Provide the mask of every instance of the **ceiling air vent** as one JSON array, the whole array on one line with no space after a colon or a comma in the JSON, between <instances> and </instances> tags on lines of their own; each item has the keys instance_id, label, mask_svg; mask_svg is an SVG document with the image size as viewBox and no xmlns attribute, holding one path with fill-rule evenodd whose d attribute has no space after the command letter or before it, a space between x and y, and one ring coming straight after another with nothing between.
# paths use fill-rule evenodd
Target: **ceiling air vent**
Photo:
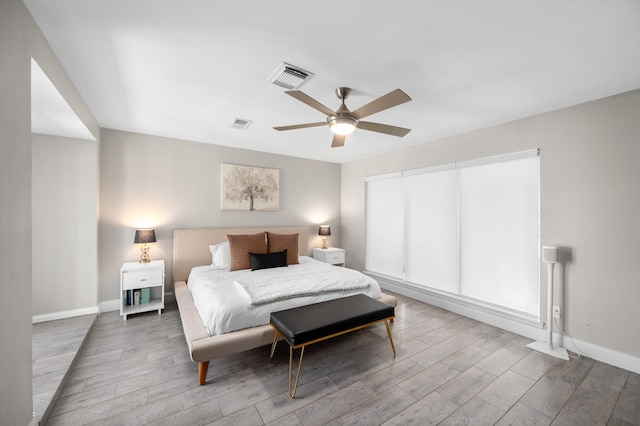
<instances>
[{"instance_id":1,"label":"ceiling air vent","mask_svg":"<svg viewBox=\"0 0 640 426\"><path fill-rule=\"evenodd\" d=\"M278 86L291 90L299 88L303 83L314 75L313 73L287 63L283 62L271 75L268 80L269 81Z\"/></svg>"},{"instance_id":2,"label":"ceiling air vent","mask_svg":"<svg viewBox=\"0 0 640 426\"><path fill-rule=\"evenodd\" d=\"M235 118L235 119L231 127L234 128L238 129L245 130L251 125L252 121L252 120L245 119L239 118Z\"/></svg>"}]
</instances>

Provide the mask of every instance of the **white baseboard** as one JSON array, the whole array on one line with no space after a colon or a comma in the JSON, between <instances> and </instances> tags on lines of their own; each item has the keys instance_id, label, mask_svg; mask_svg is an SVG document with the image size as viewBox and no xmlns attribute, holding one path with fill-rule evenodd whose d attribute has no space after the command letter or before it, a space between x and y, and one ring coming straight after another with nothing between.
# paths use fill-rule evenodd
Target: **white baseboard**
<instances>
[{"instance_id":1,"label":"white baseboard","mask_svg":"<svg viewBox=\"0 0 640 426\"><path fill-rule=\"evenodd\" d=\"M100 313L116 311L120 311L120 303L121 303L120 299L111 300L100 302L99 307L99 311ZM165 292L164 296L165 298L165 302L171 302L175 301L175 296L174 292Z\"/></svg>"},{"instance_id":2,"label":"white baseboard","mask_svg":"<svg viewBox=\"0 0 640 426\"><path fill-rule=\"evenodd\" d=\"M85 308L73 310L56 312L47 314L37 315L32 316L32 323L37 323L68 318L86 315L99 313L98 307L88 307L90 308Z\"/></svg>"},{"instance_id":3,"label":"white baseboard","mask_svg":"<svg viewBox=\"0 0 640 426\"><path fill-rule=\"evenodd\" d=\"M542 323L534 319L530 319L519 316L506 311L484 307L478 304L471 303L465 300L458 299L417 287L408 283L400 282L381 276L367 272L364 273L371 276L379 283L382 288L404 295L447 310L503 329L536 340L546 340L546 334Z\"/></svg>"},{"instance_id":4,"label":"white baseboard","mask_svg":"<svg viewBox=\"0 0 640 426\"><path fill-rule=\"evenodd\" d=\"M111 300L100 302L98 306L99 306L99 312L102 313L106 312L119 311L121 303L120 299L113 299L115 300Z\"/></svg>"},{"instance_id":5,"label":"white baseboard","mask_svg":"<svg viewBox=\"0 0 640 426\"><path fill-rule=\"evenodd\" d=\"M379 282L382 288L401 294L450 311L538 341L547 341L547 333L542 327L542 323L522 321L516 318L510 318L497 310L497 312L447 297L400 282L366 272ZM640 358L591 343L554 333L553 335L554 345L559 345L574 353L617 367L640 374Z\"/></svg>"},{"instance_id":6,"label":"white baseboard","mask_svg":"<svg viewBox=\"0 0 640 426\"><path fill-rule=\"evenodd\" d=\"M32 316L32 323L37 323L74 317L91 314L118 311L120 310L120 299L111 300L100 302L97 307L92 307L73 310L56 312L52 313ZM175 301L175 296L173 292L165 292L165 302L170 301L170 302Z\"/></svg>"},{"instance_id":7,"label":"white baseboard","mask_svg":"<svg viewBox=\"0 0 640 426\"><path fill-rule=\"evenodd\" d=\"M563 339L563 346L570 351L595 360L639 374L640 374L640 358L604 347L569 337Z\"/></svg>"}]
</instances>

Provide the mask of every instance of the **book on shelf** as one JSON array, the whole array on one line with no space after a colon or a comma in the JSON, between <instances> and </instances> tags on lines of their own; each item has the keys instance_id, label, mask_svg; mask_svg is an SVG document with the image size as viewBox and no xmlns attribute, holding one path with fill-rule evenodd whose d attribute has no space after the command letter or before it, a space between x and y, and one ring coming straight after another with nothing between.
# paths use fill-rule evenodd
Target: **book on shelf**
<instances>
[{"instance_id":1,"label":"book on shelf","mask_svg":"<svg viewBox=\"0 0 640 426\"><path fill-rule=\"evenodd\" d=\"M144 288L138 289L126 290L124 305L129 306L133 306L152 302L151 301L151 288Z\"/></svg>"},{"instance_id":2,"label":"book on shelf","mask_svg":"<svg viewBox=\"0 0 640 426\"><path fill-rule=\"evenodd\" d=\"M151 289L149 288L142 288L141 291L140 304L149 303L151 299Z\"/></svg>"}]
</instances>

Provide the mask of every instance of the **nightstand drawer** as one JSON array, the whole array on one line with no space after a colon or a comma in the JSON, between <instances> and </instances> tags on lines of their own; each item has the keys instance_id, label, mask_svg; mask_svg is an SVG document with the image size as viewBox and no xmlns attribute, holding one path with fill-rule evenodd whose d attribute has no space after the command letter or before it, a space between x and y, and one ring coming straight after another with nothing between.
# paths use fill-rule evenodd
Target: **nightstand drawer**
<instances>
[{"instance_id":1,"label":"nightstand drawer","mask_svg":"<svg viewBox=\"0 0 640 426\"><path fill-rule=\"evenodd\" d=\"M122 280L123 290L135 289L158 286L162 286L162 270L154 270L152 271L135 271L123 273Z\"/></svg>"},{"instance_id":2,"label":"nightstand drawer","mask_svg":"<svg viewBox=\"0 0 640 426\"><path fill-rule=\"evenodd\" d=\"M330 264L337 265L345 265L345 251L344 249L329 247L331 248L325 249L315 248L313 251L313 258L319 261Z\"/></svg>"},{"instance_id":3,"label":"nightstand drawer","mask_svg":"<svg viewBox=\"0 0 640 426\"><path fill-rule=\"evenodd\" d=\"M326 253L326 263L336 264L340 264L345 262L345 254L344 250L339 252L332 252Z\"/></svg>"}]
</instances>

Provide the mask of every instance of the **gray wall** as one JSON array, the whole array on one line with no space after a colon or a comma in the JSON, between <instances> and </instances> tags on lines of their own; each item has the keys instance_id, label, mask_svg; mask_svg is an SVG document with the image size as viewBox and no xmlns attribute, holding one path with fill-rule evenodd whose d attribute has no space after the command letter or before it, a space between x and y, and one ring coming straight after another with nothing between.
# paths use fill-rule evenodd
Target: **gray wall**
<instances>
[{"instance_id":1,"label":"gray wall","mask_svg":"<svg viewBox=\"0 0 640 426\"><path fill-rule=\"evenodd\" d=\"M83 309L94 309L97 305L97 240L98 142L33 134L32 151L32 188L33 280L32 315L38 315Z\"/></svg>"},{"instance_id":2,"label":"gray wall","mask_svg":"<svg viewBox=\"0 0 640 426\"><path fill-rule=\"evenodd\" d=\"M365 259L365 176L373 175L541 147L541 241L543 245L559 245L565 248L561 254L562 265L555 271L564 285L564 293L555 295L555 300L564 300L566 329L573 338L634 356L640 356L640 341L637 330L640 319L640 242L640 184L640 119L640 91L634 91L609 98L430 143L417 147L342 165L342 243L349 256L348 266L363 270ZM541 300L546 302L546 269L541 265ZM542 318L546 318L546 309L542 306Z\"/></svg>"},{"instance_id":3,"label":"gray wall","mask_svg":"<svg viewBox=\"0 0 640 426\"><path fill-rule=\"evenodd\" d=\"M2 0L0 4L0 111L0 290L0 346L0 413L2 424L25 425L31 421L32 406L31 363L31 310L26 308L31 304L31 151L30 104L30 76L29 35L25 28L26 12L20 0Z\"/></svg>"},{"instance_id":4,"label":"gray wall","mask_svg":"<svg viewBox=\"0 0 640 426\"><path fill-rule=\"evenodd\" d=\"M172 234L174 229L189 228L275 226L310 226L310 246L319 246L321 241L317 234L317 226L320 222L332 225L332 235L329 239L330 244L338 246L340 242L340 165L220 146L125 132L102 129L100 148L99 282L100 288L99 301L116 300L119 296L119 270L123 262L139 260L140 250L133 243L135 228L140 227L153 227L156 231L157 243L150 246L151 259L164 259L167 267L166 291L172 291ZM220 163L276 168L280 170L280 212L243 211L220 211Z\"/></svg>"},{"instance_id":5,"label":"gray wall","mask_svg":"<svg viewBox=\"0 0 640 426\"><path fill-rule=\"evenodd\" d=\"M99 136L98 125L57 59L21 0L1 0L0 5L0 229L0 290L4 296L0 300L0 384L0 414L2 424L24 425L32 421L32 369L31 360L32 314L31 310L32 296L32 157L30 70L33 57L95 137Z\"/></svg>"}]
</instances>

